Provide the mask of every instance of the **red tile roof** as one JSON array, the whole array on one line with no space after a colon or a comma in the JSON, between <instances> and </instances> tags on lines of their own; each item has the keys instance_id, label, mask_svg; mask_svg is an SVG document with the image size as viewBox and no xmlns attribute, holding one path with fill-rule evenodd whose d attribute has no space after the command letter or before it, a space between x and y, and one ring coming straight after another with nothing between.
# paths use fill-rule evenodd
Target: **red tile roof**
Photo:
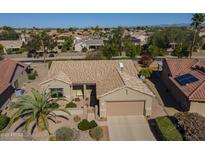
<instances>
[{"instance_id":1,"label":"red tile roof","mask_svg":"<svg viewBox=\"0 0 205 154\"><path fill-rule=\"evenodd\" d=\"M22 64L24 63L14 61L10 59L5 59L1 61L0 62L0 94L4 91L10 86L10 82L12 78L12 77L17 65L18 65L24 68L25 69L29 66L25 64Z\"/></svg>"},{"instance_id":2,"label":"red tile roof","mask_svg":"<svg viewBox=\"0 0 205 154\"><path fill-rule=\"evenodd\" d=\"M166 59L165 63L166 62L167 63L171 76L169 77L172 82L191 100L205 100L205 73L201 72L200 70L196 69L196 65L203 67L205 67L205 61L198 60L194 59ZM198 81L184 85L180 85L174 78L181 75L185 74L188 73L189 73L199 79L198 80Z\"/></svg>"}]
</instances>

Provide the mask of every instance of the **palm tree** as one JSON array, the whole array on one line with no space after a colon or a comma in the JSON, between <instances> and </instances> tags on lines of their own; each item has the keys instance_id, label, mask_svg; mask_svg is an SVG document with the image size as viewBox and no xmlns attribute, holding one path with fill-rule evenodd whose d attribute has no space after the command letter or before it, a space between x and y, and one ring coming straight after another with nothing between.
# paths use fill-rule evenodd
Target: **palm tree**
<instances>
[{"instance_id":1,"label":"palm tree","mask_svg":"<svg viewBox=\"0 0 205 154\"><path fill-rule=\"evenodd\" d=\"M28 95L22 96L18 99L16 103L15 103L10 107L18 110L13 114L13 115L8 126L9 129L14 123L20 119L23 119L23 121L15 130L16 132L19 128L23 127L27 131L30 125L32 124L31 130L31 134L33 134L34 130L36 127L41 129L42 130L47 130L48 133L51 134L49 128L49 120L55 123L57 122L55 121L56 117L59 117L64 118L68 120L68 118L60 115L55 114L54 110L55 111L61 111L65 112L68 114L70 113L65 109L59 109L59 105L56 102L60 99L53 100L51 97L51 93L48 93L44 91L41 94L38 90L32 89L32 95Z\"/></svg>"},{"instance_id":2,"label":"palm tree","mask_svg":"<svg viewBox=\"0 0 205 154\"><path fill-rule=\"evenodd\" d=\"M48 35L46 31L42 31L39 36L40 37L40 41L41 47L43 51L44 58L44 62L45 64L46 58L47 50L52 50L57 44L57 43L54 38L53 40L52 37Z\"/></svg>"},{"instance_id":3,"label":"palm tree","mask_svg":"<svg viewBox=\"0 0 205 154\"><path fill-rule=\"evenodd\" d=\"M197 14L194 14L192 18L192 22L191 27L192 25L195 30L193 39L192 46L190 52L190 59L191 57L193 52L196 39L196 36L199 29L203 26L203 21L204 23L205 18L204 14L200 13L195 13Z\"/></svg>"}]
</instances>

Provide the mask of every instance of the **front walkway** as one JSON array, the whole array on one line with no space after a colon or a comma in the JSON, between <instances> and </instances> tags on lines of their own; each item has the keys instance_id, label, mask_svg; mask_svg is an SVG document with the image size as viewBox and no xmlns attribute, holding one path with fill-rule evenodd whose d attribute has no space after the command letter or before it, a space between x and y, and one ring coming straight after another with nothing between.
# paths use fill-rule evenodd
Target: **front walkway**
<instances>
[{"instance_id":1,"label":"front walkway","mask_svg":"<svg viewBox=\"0 0 205 154\"><path fill-rule=\"evenodd\" d=\"M145 117L143 116L115 116L111 117L107 117L107 120L110 138L111 141L152 141L156 140L153 135L150 129L147 121Z\"/></svg>"}]
</instances>

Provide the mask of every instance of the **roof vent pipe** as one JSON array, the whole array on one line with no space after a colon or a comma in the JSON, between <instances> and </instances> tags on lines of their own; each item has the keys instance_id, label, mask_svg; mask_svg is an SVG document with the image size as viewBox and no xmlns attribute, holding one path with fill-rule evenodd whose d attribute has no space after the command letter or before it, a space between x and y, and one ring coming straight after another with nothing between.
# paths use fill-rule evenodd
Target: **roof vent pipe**
<instances>
[{"instance_id":1,"label":"roof vent pipe","mask_svg":"<svg viewBox=\"0 0 205 154\"><path fill-rule=\"evenodd\" d=\"M122 62L119 63L120 69L120 71L123 72L124 66Z\"/></svg>"}]
</instances>

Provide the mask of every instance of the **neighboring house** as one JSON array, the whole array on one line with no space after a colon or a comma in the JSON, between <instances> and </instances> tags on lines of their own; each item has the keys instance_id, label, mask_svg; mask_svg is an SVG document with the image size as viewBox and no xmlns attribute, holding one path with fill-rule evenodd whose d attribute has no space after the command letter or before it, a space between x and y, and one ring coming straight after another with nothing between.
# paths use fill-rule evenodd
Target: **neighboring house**
<instances>
[{"instance_id":1,"label":"neighboring house","mask_svg":"<svg viewBox=\"0 0 205 154\"><path fill-rule=\"evenodd\" d=\"M85 48L89 51L95 50L104 45L104 44L103 40L99 39L91 39L87 40L77 40L74 46L75 49L73 50L81 52L83 48Z\"/></svg>"},{"instance_id":2,"label":"neighboring house","mask_svg":"<svg viewBox=\"0 0 205 154\"><path fill-rule=\"evenodd\" d=\"M27 74L26 72L28 68L28 65L8 59L3 59L5 60L0 61L0 108L2 108L10 99L16 88L17 89L18 89L22 87L24 82L27 80Z\"/></svg>"},{"instance_id":3,"label":"neighboring house","mask_svg":"<svg viewBox=\"0 0 205 154\"><path fill-rule=\"evenodd\" d=\"M205 109L205 61L198 60L194 59L167 59L163 61L163 65L162 78L167 88L175 98L178 103L180 103L180 106L183 111L188 111L193 108L197 105L202 107L199 108Z\"/></svg>"},{"instance_id":4,"label":"neighboring house","mask_svg":"<svg viewBox=\"0 0 205 154\"><path fill-rule=\"evenodd\" d=\"M31 39L29 35L30 34L26 34L22 33L21 32L20 39L22 42L23 43L27 44L30 39Z\"/></svg>"},{"instance_id":5,"label":"neighboring house","mask_svg":"<svg viewBox=\"0 0 205 154\"><path fill-rule=\"evenodd\" d=\"M134 64L131 60L101 60L97 61L93 60L89 60L85 61L57 61L53 62L50 69L48 74L48 78L43 82L41 84L42 89L46 89L56 96L64 96L68 99L71 100L75 98L82 98L80 99L90 98L90 106L98 106L99 112L100 117L114 116L125 115L141 115L150 116L152 108L152 103L154 95L142 81L138 77Z\"/></svg>"},{"instance_id":6,"label":"neighboring house","mask_svg":"<svg viewBox=\"0 0 205 154\"><path fill-rule=\"evenodd\" d=\"M4 49L4 53L7 53L7 50L18 51L22 46L22 44L23 42L19 40L6 40L4 41L0 41L0 44L3 45Z\"/></svg>"},{"instance_id":7,"label":"neighboring house","mask_svg":"<svg viewBox=\"0 0 205 154\"><path fill-rule=\"evenodd\" d=\"M57 45L58 49L61 49L62 48L65 41L65 40L60 39L62 40L57 40Z\"/></svg>"},{"instance_id":8,"label":"neighboring house","mask_svg":"<svg viewBox=\"0 0 205 154\"><path fill-rule=\"evenodd\" d=\"M143 31L137 31L135 32L129 32L129 34L132 38L131 41L136 44L146 44L147 42L148 37L146 33Z\"/></svg>"}]
</instances>

